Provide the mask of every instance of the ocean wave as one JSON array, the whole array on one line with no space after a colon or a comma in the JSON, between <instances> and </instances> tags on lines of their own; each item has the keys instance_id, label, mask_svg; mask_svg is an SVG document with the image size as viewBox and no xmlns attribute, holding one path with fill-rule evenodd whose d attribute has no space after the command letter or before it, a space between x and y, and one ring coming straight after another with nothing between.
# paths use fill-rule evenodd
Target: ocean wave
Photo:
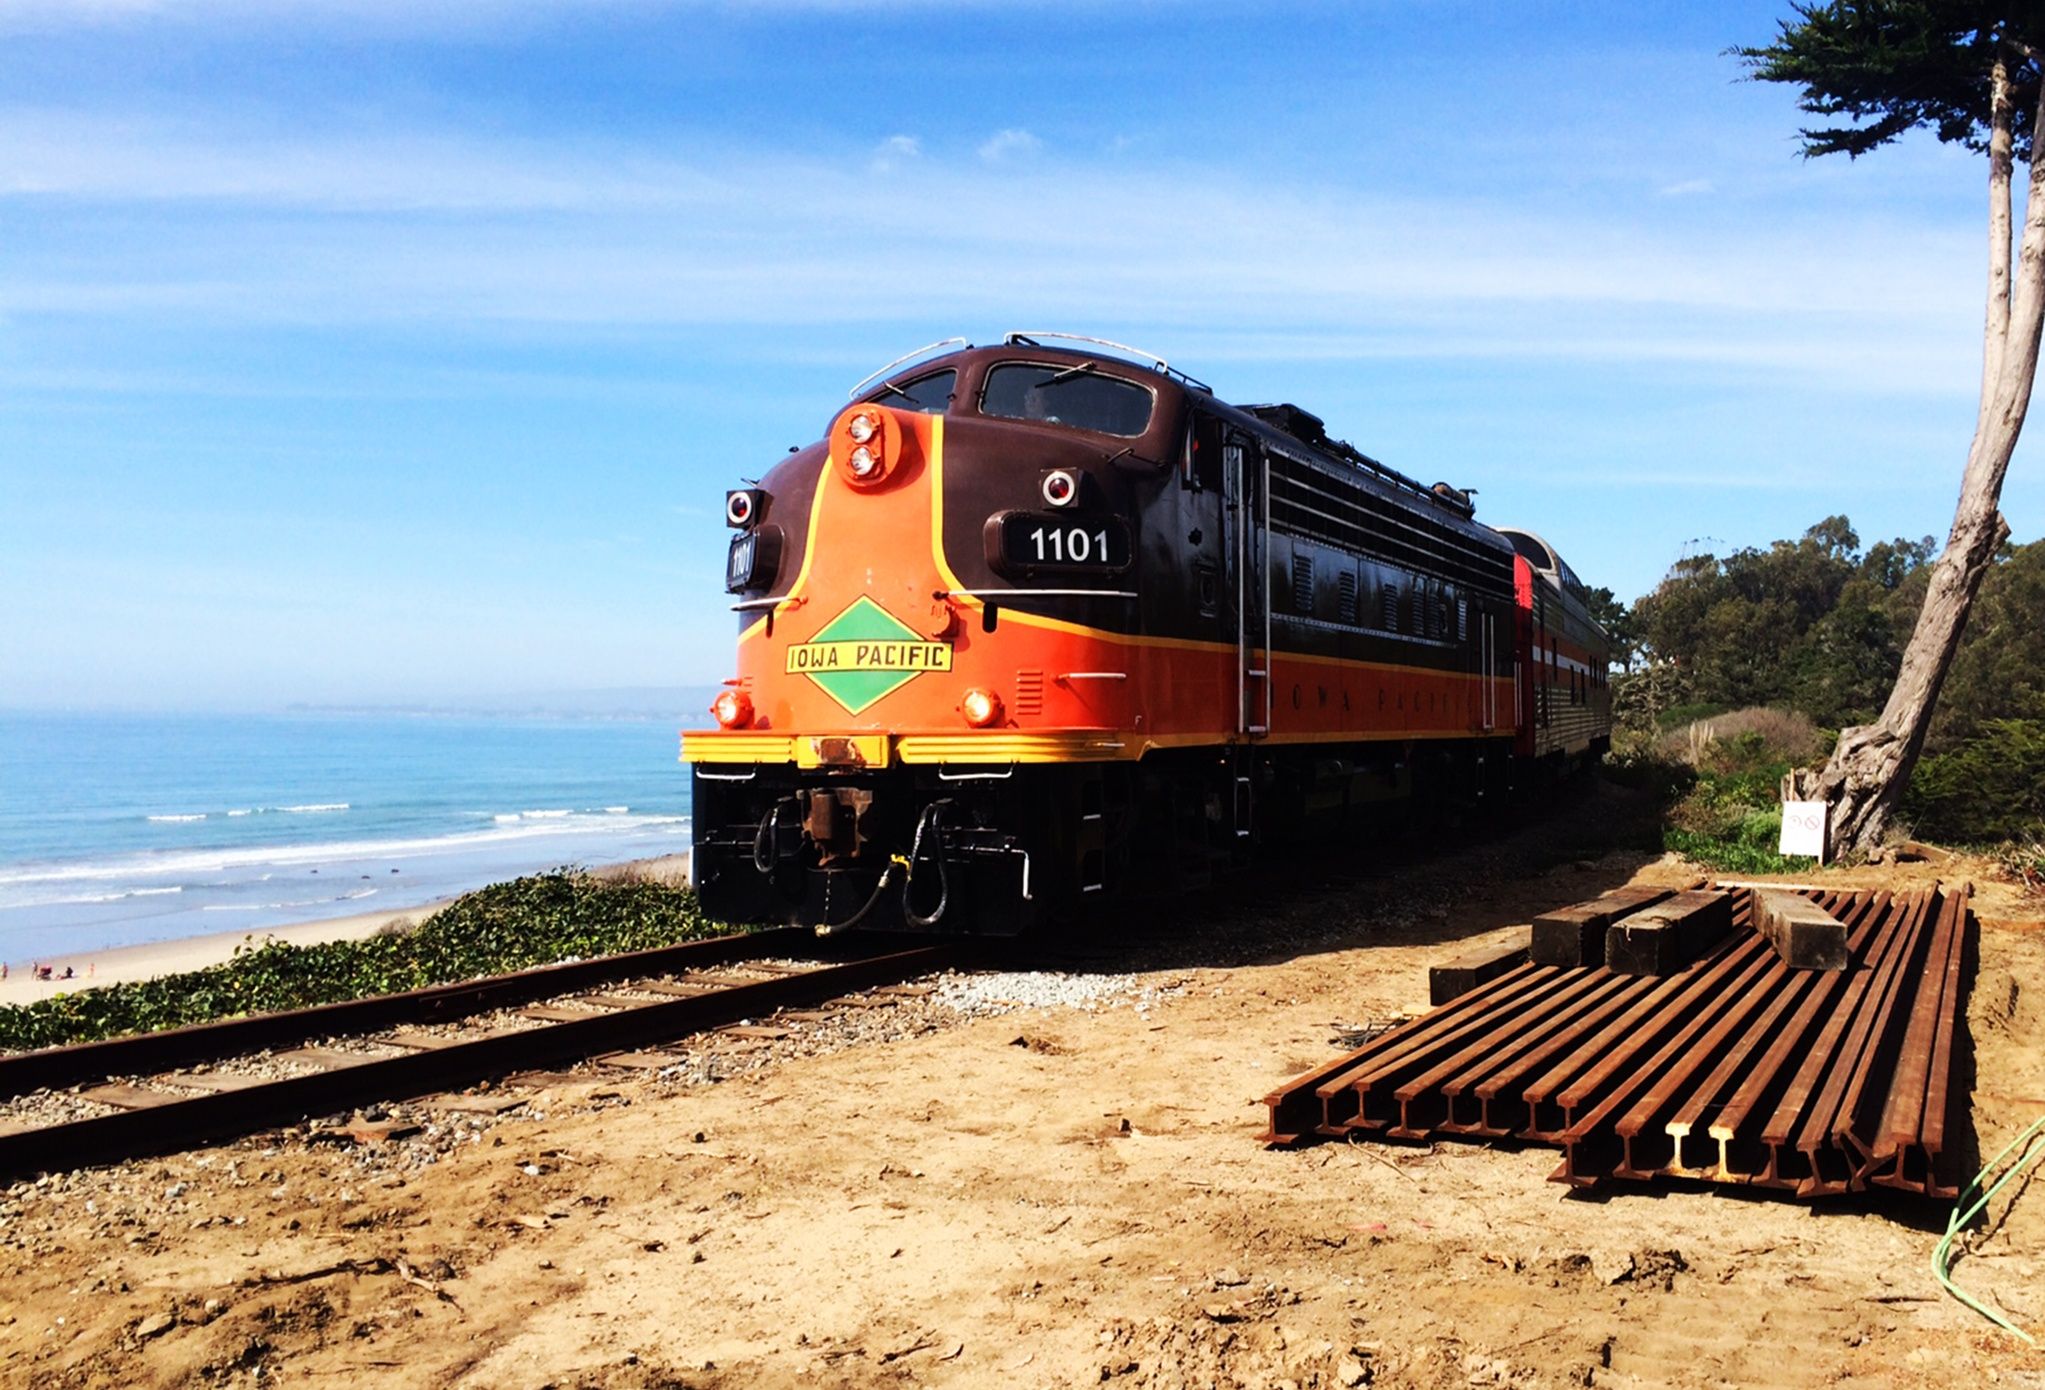
<instances>
[{"instance_id":1,"label":"ocean wave","mask_svg":"<svg viewBox=\"0 0 2045 1390\"><path fill-rule=\"evenodd\" d=\"M93 894L86 894L52 900L54 904L87 904L119 901L134 898L173 895L183 892L183 886L162 886Z\"/></svg>"},{"instance_id":2,"label":"ocean wave","mask_svg":"<svg viewBox=\"0 0 2045 1390\"><path fill-rule=\"evenodd\" d=\"M182 823L204 821L207 817L206 813L180 813L178 814L153 814L145 816L147 821L155 823Z\"/></svg>"},{"instance_id":3,"label":"ocean wave","mask_svg":"<svg viewBox=\"0 0 2045 1390\"><path fill-rule=\"evenodd\" d=\"M350 803L318 803L279 807L274 809L286 814L310 814L344 812L351 809Z\"/></svg>"},{"instance_id":4,"label":"ocean wave","mask_svg":"<svg viewBox=\"0 0 2045 1390\"><path fill-rule=\"evenodd\" d=\"M325 907L337 903L357 901L377 894L381 890L370 888L337 895L329 895L306 899L281 900L256 904L210 904L202 906L201 911L223 911L244 912L290 910L312 907Z\"/></svg>"},{"instance_id":5,"label":"ocean wave","mask_svg":"<svg viewBox=\"0 0 2045 1390\"><path fill-rule=\"evenodd\" d=\"M276 870L315 867L350 861L387 861L485 849L522 840L687 829L689 815L572 816L497 824L487 828L392 840L340 840L208 850L149 851L116 858L65 863L22 864L0 869L0 890L22 891L60 884L112 880L108 892L124 877L186 878L256 868ZM29 905L9 893L0 894L0 906ZM54 900L36 895L36 901L46 903Z\"/></svg>"},{"instance_id":6,"label":"ocean wave","mask_svg":"<svg viewBox=\"0 0 2045 1390\"><path fill-rule=\"evenodd\" d=\"M257 813L258 808L243 808L239 809L230 809L225 814L230 818L234 818L245 817Z\"/></svg>"},{"instance_id":7,"label":"ocean wave","mask_svg":"<svg viewBox=\"0 0 2045 1390\"><path fill-rule=\"evenodd\" d=\"M607 806L602 808L603 812L608 815L621 815L630 813L630 807L621 805L619 806Z\"/></svg>"}]
</instances>

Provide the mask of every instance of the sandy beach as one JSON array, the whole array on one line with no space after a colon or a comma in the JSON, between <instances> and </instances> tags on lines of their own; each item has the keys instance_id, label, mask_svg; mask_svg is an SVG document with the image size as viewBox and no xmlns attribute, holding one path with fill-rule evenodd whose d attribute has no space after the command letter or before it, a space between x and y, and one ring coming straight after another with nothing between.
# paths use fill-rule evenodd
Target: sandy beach
<instances>
[{"instance_id":1,"label":"sandy beach","mask_svg":"<svg viewBox=\"0 0 2045 1390\"><path fill-rule=\"evenodd\" d=\"M431 916L454 899L442 898L424 903L253 931L223 932L52 957L39 963L50 967L51 979L43 980L27 969L12 970L0 984L0 1005L26 1004L61 993L200 969L229 960L238 948L278 941L301 945L360 939L388 930L402 930ZM592 870L600 878L636 875L687 882L690 856L685 852L621 863Z\"/></svg>"}]
</instances>

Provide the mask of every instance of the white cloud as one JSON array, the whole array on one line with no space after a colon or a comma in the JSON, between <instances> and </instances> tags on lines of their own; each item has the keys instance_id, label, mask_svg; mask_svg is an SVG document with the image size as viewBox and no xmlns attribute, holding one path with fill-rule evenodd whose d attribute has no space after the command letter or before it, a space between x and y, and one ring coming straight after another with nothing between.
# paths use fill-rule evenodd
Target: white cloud
<instances>
[{"instance_id":1,"label":"white cloud","mask_svg":"<svg viewBox=\"0 0 2045 1390\"><path fill-rule=\"evenodd\" d=\"M1694 178L1665 186L1659 190L1662 197L1680 197L1712 194L1715 190L1712 180L1701 178Z\"/></svg>"},{"instance_id":2,"label":"white cloud","mask_svg":"<svg viewBox=\"0 0 2045 1390\"><path fill-rule=\"evenodd\" d=\"M1042 150L1042 141L1026 129L1008 128L999 131L977 148L981 160L991 164L1034 155Z\"/></svg>"},{"instance_id":3,"label":"white cloud","mask_svg":"<svg viewBox=\"0 0 2045 1390\"><path fill-rule=\"evenodd\" d=\"M922 153L921 141L916 137L897 133L881 143L870 162L870 168L879 173L888 173L908 162L918 159Z\"/></svg>"},{"instance_id":4,"label":"white cloud","mask_svg":"<svg viewBox=\"0 0 2045 1390\"><path fill-rule=\"evenodd\" d=\"M1154 161L1045 159L984 164L925 153L914 135L890 136L871 157L917 162L917 181L876 199L868 164L825 153L465 138L438 134L288 134L0 108L0 218L14 214L0 313L143 316L162 322L570 324L617 329L687 325L872 323L878 316L936 327L1014 320L1136 324L1183 356L1196 340L1225 355L1573 360L1792 373L1868 389L1965 391L1976 291L1972 224L1837 222L1811 212L1712 221L1640 207L1550 213L1450 196L1400 199L1333 185L1272 185ZM894 285L883 307L846 285Z\"/></svg>"}]
</instances>

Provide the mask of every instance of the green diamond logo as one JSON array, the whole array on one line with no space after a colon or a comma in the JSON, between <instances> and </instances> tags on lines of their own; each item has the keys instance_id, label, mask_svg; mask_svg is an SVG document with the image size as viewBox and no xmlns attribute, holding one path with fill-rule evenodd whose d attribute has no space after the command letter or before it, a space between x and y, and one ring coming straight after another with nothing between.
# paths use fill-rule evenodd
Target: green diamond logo
<instances>
[{"instance_id":1,"label":"green diamond logo","mask_svg":"<svg viewBox=\"0 0 2045 1390\"><path fill-rule=\"evenodd\" d=\"M850 713L857 714L926 671L950 671L953 653L950 644L931 641L893 616L867 596L862 596L825 626L810 641L788 647L786 672L806 675Z\"/></svg>"}]
</instances>

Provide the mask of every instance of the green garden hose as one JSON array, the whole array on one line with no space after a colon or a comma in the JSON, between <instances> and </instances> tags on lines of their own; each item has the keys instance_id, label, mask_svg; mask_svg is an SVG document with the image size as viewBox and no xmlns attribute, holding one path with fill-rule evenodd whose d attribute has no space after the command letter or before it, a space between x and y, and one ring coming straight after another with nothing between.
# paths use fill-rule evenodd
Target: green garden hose
<instances>
[{"instance_id":1,"label":"green garden hose","mask_svg":"<svg viewBox=\"0 0 2045 1390\"><path fill-rule=\"evenodd\" d=\"M2032 1148L2011 1164L2008 1169L1968 1207L1968 1198L2006 1158L2045 1131L2045 1117L2040 1117L1991 1160L1960 1194L1950 1215L1946 1232L1935 1248L1932 1257L1932 1269L1940 1285L1957 1300L2032 1345L2036 1345L2036 1338L1958 1288L1950 1278L1951 1247L1955 1238L2011 1180L2045 1155L2045 1143Z\"/></svg>"}]
</instances>

